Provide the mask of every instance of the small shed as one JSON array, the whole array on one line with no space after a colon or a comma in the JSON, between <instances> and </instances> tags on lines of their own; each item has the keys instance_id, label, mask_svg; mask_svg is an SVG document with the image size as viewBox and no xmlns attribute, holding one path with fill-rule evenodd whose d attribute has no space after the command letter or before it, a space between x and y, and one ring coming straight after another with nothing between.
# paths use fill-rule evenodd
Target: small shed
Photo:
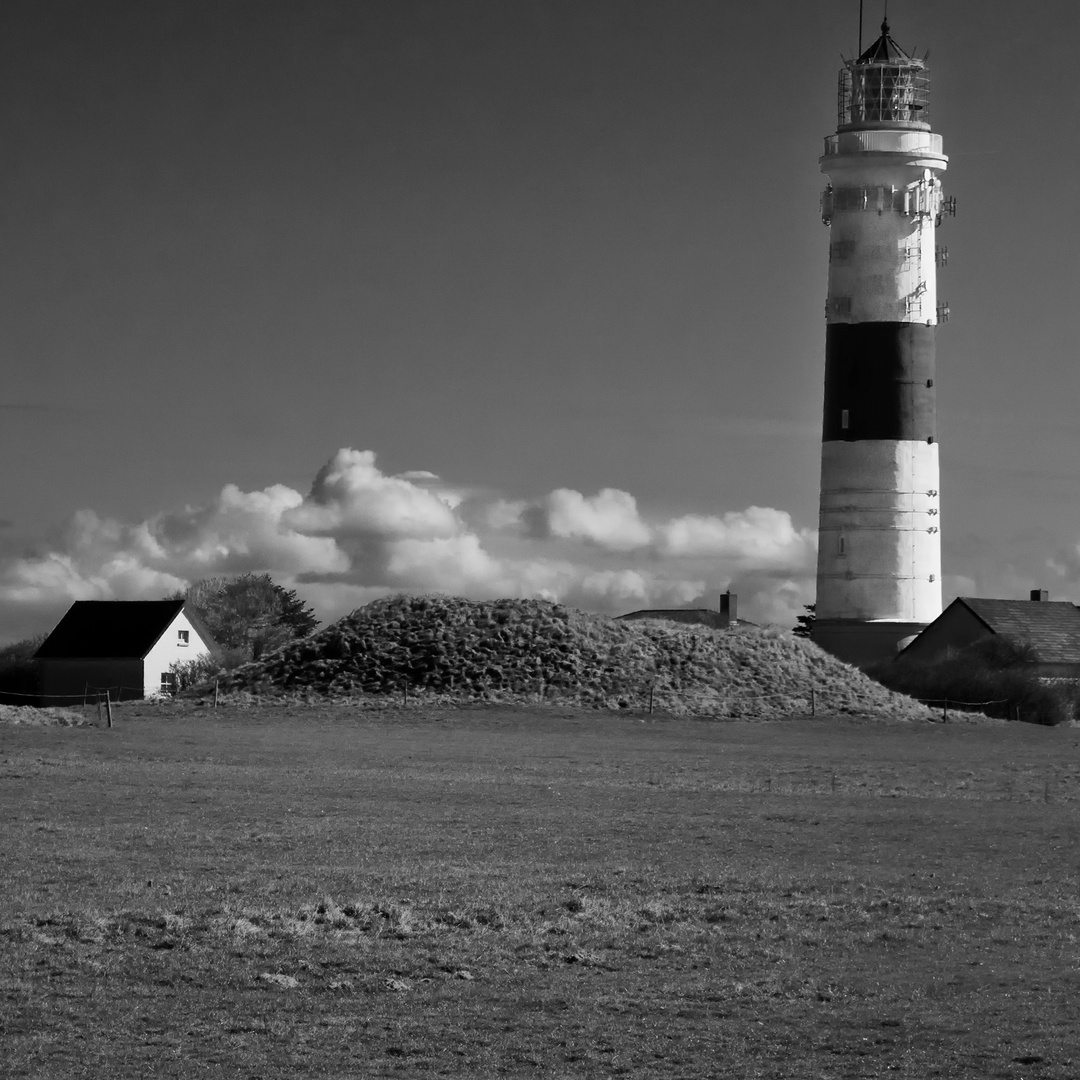
<instances>
[{"instance_id":1,"label":"small shed","mask_svg":"<svg viewBox=\"0 0 1080 1080\"><path fill-rule=\"evenodd\" d=\"M1038 655L1037 673L1044 678L1080 678L1080 608L1068 601L1049 601L1044 591L1034 590L1030 600L995 599L972 597L959 597L935 620L913 639L899 655L905 658L935 660L951 650L956 651L990 635L1000 634L1030 645Z\"/></svg>"},{"instance_id":2,"label":"small shed","mask_svg":"<svg viewBox=\"0 0 1080 1080\"><path fill-rule=\"evenodd\" d=\"M40 675L42 704L71 704L75 699L109 689L114 700L151 697L174 692L177 686L172 664L188 662L218 651L217 645L194 611L182 599L155 601L76 601L35 653Z\"/></svg>"},{"instance_id":3,"label":"small shed","mask_svg":"<svg viewBox=\"0 0 1080 1080\"><path fill-rule=\"evenodd\" d=\"M737 596L729 591L720 595L719 610L704 608L660 609L642 609L615 617L621 621L653 620L662 620L706 626L715 629L722 629L738 624L737 613Z\"/></svg>"}]
</instances>

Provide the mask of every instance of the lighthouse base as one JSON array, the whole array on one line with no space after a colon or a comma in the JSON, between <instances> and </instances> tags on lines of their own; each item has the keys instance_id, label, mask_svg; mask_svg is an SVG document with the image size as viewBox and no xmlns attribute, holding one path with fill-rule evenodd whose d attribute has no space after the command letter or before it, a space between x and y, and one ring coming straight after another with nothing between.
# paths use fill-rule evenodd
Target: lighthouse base
<instances>
[{"instance_id":1,"label":"lighthouse base","mask_svg":"<svg viewBox=\"0 0 1080 1080\"><path fill-rule=\"evenodd\" d=\"M871 621L828 619L816 619L813 627L812 640L827 652L848 663L863 669L878 661L895 657L900 648L908 639L922 631L927 624L901 621Z\"/></svg>"}]
</instances>

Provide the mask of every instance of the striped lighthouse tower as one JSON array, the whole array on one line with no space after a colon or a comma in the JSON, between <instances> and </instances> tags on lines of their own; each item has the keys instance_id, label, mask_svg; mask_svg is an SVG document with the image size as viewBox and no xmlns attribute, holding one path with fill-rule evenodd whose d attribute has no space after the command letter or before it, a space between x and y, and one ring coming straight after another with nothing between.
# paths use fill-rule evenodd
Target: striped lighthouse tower
<instances>
[{"instance_id":1,"label":"striped lighthouse tower","mask_svg":"<svg viewBox=\"0 0 1080 1080\"><path fill-rule=\"evenodd\" d=\"M937 298L936 269L946 253L934 244L942 214L955 212L955 201L943 198L939 174L947 168L940 135L932 133L928 120L928 74L924 62L900 50L883 21L880 38L840 71L837 132L826 138L821 166L829 181L822 198L822 219L830 228L828 295L815 641L842 659L860 665L893 654L902 640L918 632L941 612L939 468L935 424L935 329L948 310Z\"/></svg>"}]
</instances>

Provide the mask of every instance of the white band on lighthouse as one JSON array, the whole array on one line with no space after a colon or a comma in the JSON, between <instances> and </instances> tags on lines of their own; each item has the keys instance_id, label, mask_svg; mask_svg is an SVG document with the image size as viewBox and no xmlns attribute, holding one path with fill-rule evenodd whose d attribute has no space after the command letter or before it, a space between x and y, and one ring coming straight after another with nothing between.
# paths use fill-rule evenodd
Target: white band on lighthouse
<instances>
[{"instance_id":1,"label":"white band on lighthouse","mask_svg":"<svg viewBox=\"0 0 1080 1080\"><path fill-rule=\"evenodd\" d=\"M935 376L935 327L948 308L938 300L936 228L955 205L944 197L938 176L947 166L940 137L928 130L928 78L924 63L900 51L883 22L881 37L840 73L838 133L827 138L821 167L831 180L822 197L822 219L830 228L825 380L815 641L844 659L861 664L895 653L896 644L934 619L941 611L940 513Z\"/></svg>"}]
</instances>

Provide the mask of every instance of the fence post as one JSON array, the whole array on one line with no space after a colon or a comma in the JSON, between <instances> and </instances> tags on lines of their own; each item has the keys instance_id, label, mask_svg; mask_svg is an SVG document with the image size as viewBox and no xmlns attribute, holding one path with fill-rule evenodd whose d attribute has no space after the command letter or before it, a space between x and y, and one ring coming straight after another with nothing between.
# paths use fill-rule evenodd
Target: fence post
<instances>
[{"instance_id":1,"label":"fence post","mask_svg":"<svg viewBox=\"0 0 1080 1080\"><path fill-rule=\"evenodd\" d=\"M87 704L88 690L88 683L85 683L84 685L83 708L85 708Z\"/></svg>"},{"instance_id":2,"label":"fence post","mask_svg":"<svg viewBox=\"0 0 1080 1080\"><path fill-rule=\"evenodd\" d=\"M943 703L943 723L948 723L948 701L946 698Z\"/></svg>"},{"instance_id":3,"label":"fence post","mask_svg":"<svg viewBox=\"0 0 1080 1080\"><path fill-rule=\"evenodd\" d=\"M219 680L216 679L214 687L213 706L214 710L218 708L219 686Z\"/></svg>"},{"instance_id":4,"label":"fence post","mask_svg":"<svg viewBox=\"0 0 1080 1080\"><path fill-rule=\"evenodd\" d=\"M812 687L810 691L810 700L811 716L816 718L816 696L815 689Z\"/></svg>"},{"instance_id":5,"label":"fence post","mask_svg":"<svg viewBox=\"0 0 1080 1080\"><path fill-rule=\"evenodd\" d=\"M112 720L111 695L110 688L106 688L106 710L107 722L106 726L110 729L113 725Z\"/></svg>"},{"instance_id":6,"label":"fence post","mask_svg":"<svg viewBox=\"0 0 1080 1080\"><path fill-rule=\"evenodd\" d=\"M98 726L100 726L102 722L103 717L102 712L102 707L100 691L98 691L97 694Z\"/></svg>"},{"instance_id":7,"label":"fence post","mask_svg":"<svg viewBox=\"0 0 1080 1080\"><path fill-rule=\"evenodd\" d=\"M403 704L408 705L408 682L407 678L403 680Z\"/></svg>"},{"instance_id":8,"label":"fence post","mask_svg":"<svg viewBox=\"0 0 1080 1080\"><path fill-rule=\"evenodd\" d=\"M648 713L652 716L654 703L654 692L655 680L650 683L649 690Z\"/></svg>"}]
</instances>

